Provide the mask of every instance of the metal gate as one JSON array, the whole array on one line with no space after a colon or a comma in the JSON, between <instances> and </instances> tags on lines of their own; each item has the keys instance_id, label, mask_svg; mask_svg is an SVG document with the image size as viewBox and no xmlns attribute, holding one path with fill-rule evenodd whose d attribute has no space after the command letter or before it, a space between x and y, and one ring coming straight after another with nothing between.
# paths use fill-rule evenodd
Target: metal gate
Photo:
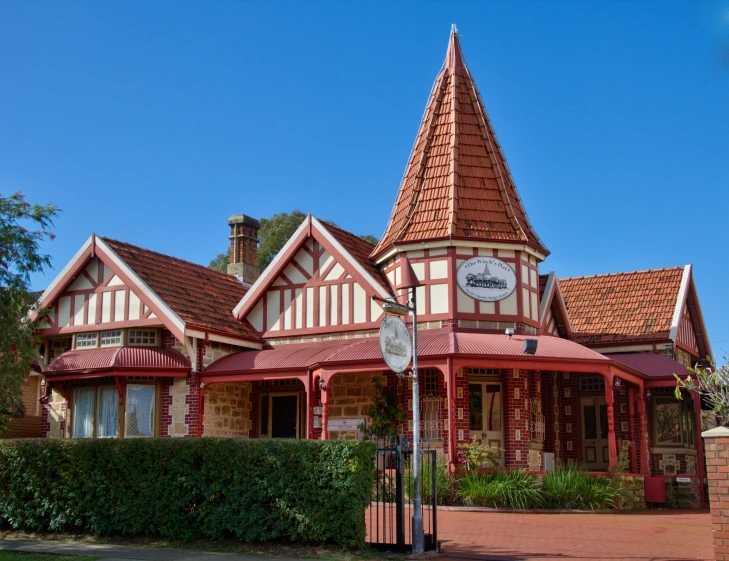
<instances>
[{"instance_id":1,"label":"metal gate","mask_svg":"<svg viewBox=\"0 0 729 561\"><path fill-rule=\"evenodd\" d=\"M377 438L377 450L374 485L371 503L367 513L367 543L379 549L404 552L412 548L412 527L414 479L413 474L413 455L408 439L402 435L398 438ZM421 497L426 550L435 550L437 546L437 519L436 450L421 449L420 474Z\"/></svg>"}]
</instances>

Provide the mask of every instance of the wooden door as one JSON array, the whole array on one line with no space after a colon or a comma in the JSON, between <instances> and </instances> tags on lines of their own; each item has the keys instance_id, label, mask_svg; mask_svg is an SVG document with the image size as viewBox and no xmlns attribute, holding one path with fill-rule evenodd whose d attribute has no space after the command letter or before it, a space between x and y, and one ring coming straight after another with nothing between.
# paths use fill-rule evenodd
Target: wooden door
<instances>
[{"instance_id":1,"label":"wooden door","mask_svg":"<svg viewBox=\"0 0 729 561\"><path fill-rule=\"evenodd\" d=\"M582 437L582 447L583 461L590 470L606 470L609 464L608 445L607 407L605 398L600 396L581 397Z\"/></svg>"}]
</instances>

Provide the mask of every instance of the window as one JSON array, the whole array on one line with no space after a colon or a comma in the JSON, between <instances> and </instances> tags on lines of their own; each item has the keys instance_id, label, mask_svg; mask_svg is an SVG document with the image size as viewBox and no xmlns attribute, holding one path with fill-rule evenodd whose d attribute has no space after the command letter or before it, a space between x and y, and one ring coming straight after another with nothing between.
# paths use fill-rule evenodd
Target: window
<instances>
[{"instance_id":1,"label":"window","mask_svg":"<svg viewBox=\"0 0 729 561\"><path fill-rule=\"evenodd\" d=\"M73 438L92 438L94 435L94 413L96 388L79 388L74 391L73 414L72 434Z\"/></svg>"},{"instance_id":2,"label":"window","mask_svg":"<svg viewBox=\"0 0 729 561\"><path fill-rule=\"evenodd\" d=\"M127 336L128 345L139 346L157 346L158 335L156 330L129 330Z\"/></svg>"},{"instance_id":3,"label":"window","mask_svg":"<svg viewBox=\"0 0 729 561\"><path fill-rule=\"evenodd\" d=\"M438 397L438 379L439 371L436 369L425 369L418 372L422 375L423 383L424 395L429 396Z\"/></svg>"},{"instance_id":4,"label":"window","mask_svg":"<svg viewBox=\"0 0 729 561\"><path fill-rule=\"evenodd\" d=\"M691 398L685 395L683 400L677 400L673 394L673 390L657 389L654 401L654 419L656 442L657 446L667 446L695 448L695 428L693 402Z\"/></svg>"},{"instance_id":5,"label":"window","mask_svg":"<svg viewBox=\"0 0 729 561\"><path fill-rule=\"evenodd\" d=\"M122 343L122 330L115 330L113 331L105 331L101 332L101 347L110 346L120 346Z\"/></svg>"},{"instance_id":6,"label":"window","mask_svg":"<svg viewBox=\"0 0 729 561\"><path fill-rule=\"evenodd\" d=\"M91 333L80 333L76 335L76 341L75 345L76 349L89 348L96 348L98 345L98 332Z\"/></svg>"},{"instance_id":7,"label":"window","mask_svg":"<svg viewBox=\"0 0 729 561\"><path fill-rule=\"evenodd\" d=\"M105 438L117 436L118 414L118 392L116 386L105 386L101 387L86 387L75 389L73 396L72 425L72 438Z\"/></svg>"},{"instance_id":8,"label":"window","mask_svg":"<svg viewBox=\"0 0 729 561\"><path fill-rule=\"evenodd\" d=\"M582 392L595 391L604 391L605 387L605 379L601 377L581 377L580 380L580 389Z\"/></svg>"},{"instance_id":9,"label":"window","mask_svg":"<svg viewBox=\"0 0 729 561\"><path fill-rule=\"evenodd\" d=\"M126 417L125 422L127 437L154 437L155 392L155 387L151 385L127 385Z\"/></svg>"}]
</instances>

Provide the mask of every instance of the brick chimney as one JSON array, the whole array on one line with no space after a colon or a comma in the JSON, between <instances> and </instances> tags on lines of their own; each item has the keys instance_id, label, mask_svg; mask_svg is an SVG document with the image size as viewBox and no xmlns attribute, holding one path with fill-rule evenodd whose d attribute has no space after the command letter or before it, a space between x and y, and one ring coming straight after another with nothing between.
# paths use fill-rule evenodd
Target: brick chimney
<instances>
[{"instance_id":1,"label":"brick chimney","mask_svg":"<svg viewBox=\"0 0 729 561\"><path fill-rule=\"evenodd\" d=\"M227 273L238 277L242 282L250 285L254 283L260 275L257 257L258 232L260 225L258 221L248 216L241 214L230 216L228 223L231 227L230 244L230 263L227 267Z\"/></svg>"}]
</instances>

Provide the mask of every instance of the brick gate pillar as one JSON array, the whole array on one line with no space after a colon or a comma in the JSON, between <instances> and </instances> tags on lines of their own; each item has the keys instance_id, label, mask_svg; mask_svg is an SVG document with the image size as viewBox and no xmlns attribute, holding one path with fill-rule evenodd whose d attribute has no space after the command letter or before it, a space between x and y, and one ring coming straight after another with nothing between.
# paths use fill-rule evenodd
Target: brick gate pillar
<instances>
[{"instance_id":1,"label":"brick gate pillar","mask_svg":"<svg viewBox=\"0 0 729 561\"><path fill-rule=\"evenodd\" d=\"M706 447L706 456L707 472L715 557L716 560L729 561L729 428L719 427L702 433Z\"/></svg>"}]
</instances>

